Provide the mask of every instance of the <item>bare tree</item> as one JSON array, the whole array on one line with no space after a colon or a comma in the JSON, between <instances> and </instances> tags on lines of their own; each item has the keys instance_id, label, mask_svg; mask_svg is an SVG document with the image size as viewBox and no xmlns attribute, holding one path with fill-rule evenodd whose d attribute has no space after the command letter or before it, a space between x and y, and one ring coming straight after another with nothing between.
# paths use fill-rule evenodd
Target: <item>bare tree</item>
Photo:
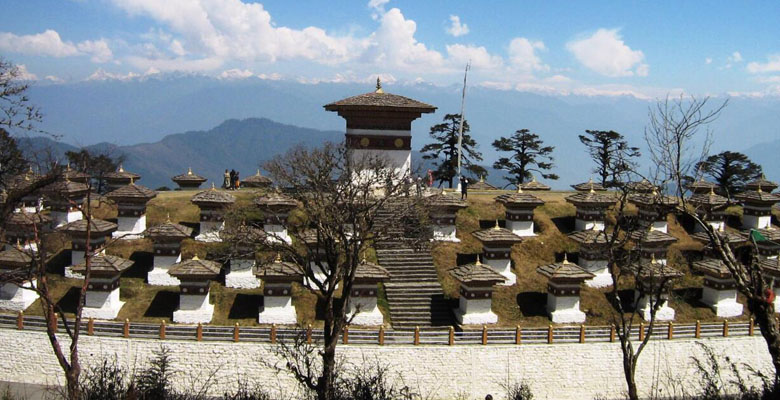
<instances>
[{"instance_id":1,"label":"bare tree","mask_svg":"<svg viewBox=\"0 0 780 400\"><path fill-rule=\"evenodd\" d=\"M708 98L701 99L680 97L680 99L660 101L650 112L650 123L645 132L645 137L659 173L665 180L674 187L680 203L676 211L690 218L706 233L713 252L725 265L734 278L737 290L746 298L749 311L753 314L767 345L775 370L775 383L780 375L780 333L773 303L768 298L767 294L771 289L770 279L759 265L759 259L756 242L766 239L759 233L751 231L750 238L753 245L753 250L750 262L743 263L735 256L733 247L724 233L718 231L701 216L696 211L686 200L683 178L687 176L699 177L690 173L695 165L706 158L710 142L710 131L708 125L716 120L727 104L727 100L710 107ZM702 133L705 137L695 142L694 138Z\"/></svg>"},{"instance_id":2,"label":"bare tree","mask_svg":"<svg viewBox=\"0 0 780 400\"><path fill-rule=\"evenodd\" d=\"M287 243L281 237L265 242L264 249L279 253L298 266L305 277L311 284L315 293L325 306L324 321L324 341L319 352L322 360L321 370L312 375L310 367L305 374L296 374L297 379L308 388L317 392L318 399L329 400L334 398L334 377L337 369L335 353L340 335L353 316L348 312L356 270L364 259L366 251L378 242L403 239L397 236L398 225L380 223L380 211L391 207L398 221L425 218L424 199L415 195L410 196L405 184L406 176L398 176L384 157L373 155L358 156L342 144L328 143L319 148L309 149L301 146L273 159L264 166L275 182L297 201L302 215L300 224L287 228L293 243ZM419 243L426 242L431 232L418 230L408 239ZM341 290L341 298L337 299L337 285Z\"/></svg>"},{"instance_id":3,"label":"bare tree","mask_svg":"<svg viewBox=\"0 0 780 400\"><path fill-rule=\"evenodd\" d=\"M0 127L10 129L35 130L35 124L42 120L42 115L38 107L32 104L26 94L29 87L29 81L26 81L22 71L19 67L8 61L0 57Z\"/></svg>"}]
</instances>

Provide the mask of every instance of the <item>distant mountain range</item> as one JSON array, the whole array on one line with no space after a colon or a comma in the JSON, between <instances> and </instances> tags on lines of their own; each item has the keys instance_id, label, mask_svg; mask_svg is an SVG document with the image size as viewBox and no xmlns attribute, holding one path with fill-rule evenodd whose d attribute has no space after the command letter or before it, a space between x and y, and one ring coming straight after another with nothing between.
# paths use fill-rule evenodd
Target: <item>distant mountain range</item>
<instances>
[{"instance_id":1,"label":"distant mountain range","mask_svg":"<svg viewBox=\"0 0 780 400\"><path fill-rule=\"evenodd\" d=\"M373 90L373 84L341 83L307 84L289 81L275 81L256 78L225 80L196 75L159 75L128 80L112 80L33 86L29 93L31 101L40 106L44 114L43 130L62 135L62 142L76 146L113 146L127 154L127 167L143 174L146 185L173 184L167 179L171 174L184 172L189 164L196 172L214 179L226 168L240 168L243 176L255 170L259 161L269 158L296 142L317 143L326 139L342 139L344 120L321 107L328 102ZM649 108L654 102L627 96L556 96L469 86L466 104L466 116L485 159L483 165L490 166L498 156L491 146L493 140L523 128L539 134L547 144L555 146L557 182L545 182L556 188L567 188L569 184L585 181L591 176L589 158L576 137L587 129L614 130L623 133L632 145L644 147L643 133ZM732 98L720 118L710 126L714 132L713 152L728 150L744 152L764 166L770 178L780 165L776 152L768 151L774 141L779 149L780 98ZM413 149L419 149L430 140L427 133L431 126L441 121L445 114L460 112L460 86L441 87L425 84L403 85L385 85L386 91L414 98L438 107L437 113L425 115L413 123ZM492 171L487 181L503 186L499 171ZM218 126L206 132L200 130Z\"/></svg>"},{"instance_id":2,"label":"distant mountain range","mask_svg":"<svg viewBox=\"0 0 780 400\"><path fill-rule=\"evenodd\" d=\"M163 186L175 189L176 185L170 177L184 173L191 167L193 172L210 180L201 187L208 187L213 181L218 187L222 182L224 169L234 169L240 172L242 179L255 174L262 163L275 155L280 154L300 143L307 144L317 144L327 141L339 141L343 139L343 132L317 130L282 124L264 118L250 118L242 120L228 120L208 131L194 131L166 136L158 142L124 146L102 143L83 147L89 150L114 155L124 154L125 158L123 167L127 170L141 175L140 184L154 189ZM78 151L76 146L42 137L22 139L23 146L29 149L50 148L54 156L65 161L64 154L68 151Z\"/></svg>"}]
</instances>

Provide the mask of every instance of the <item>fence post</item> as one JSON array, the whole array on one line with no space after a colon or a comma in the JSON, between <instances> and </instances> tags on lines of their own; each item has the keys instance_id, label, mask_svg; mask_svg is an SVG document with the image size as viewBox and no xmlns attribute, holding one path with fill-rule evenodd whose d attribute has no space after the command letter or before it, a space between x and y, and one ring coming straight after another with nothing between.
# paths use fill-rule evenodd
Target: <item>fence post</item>
<instances>
[{"instance_id":1,"label":"fence post","mask_svg":"<svg viewBox=\"0 0 780 400\"><path fill-rule=\"evenodd\" d=\"M160 339L165 339L166 337L166 327L165 320L161 320L161 324L159 330L159 335Z\"/></svg>"},{"instance_id":2,"label":"fence post","mask_svg":"<svg viewBox=\"0 0 780 400\"><path fill-rule=\"evenodd\" d=\"M343 344L348 344L349 342L349 327L347 324L344 328L343 333Z\"/></svg>"},{"instance_id":3,"label":"fence post","mask_svg":"<svg viewBox=\"0 0 780 400\"><path fill-rule=\"evenodd\" d=\"M414 345L419 345L420 341L420 330L419 326L416 326L414 332Z\"/></svg>"},{"instance_id":4,"label":"fence post","mask_svg":"<svg viewBox=\"0 0 780 400\"><path fill-rule=\"evenodd\" d=\"M482 345L486 345L487 343L487 326L485 325L483 325L482 330Z\"/></svg>"},{"instance_id":5,"label":"fence post","mask_svg":"<svg viewBox=\"0 0 780 400\"><path fill-rule=\"evenodd\" d=\"M129 330L129 319L125 319L124 325L123 328L123 337L125 338L129 338L130 335Z\"/></svg>"},{"instance_id":6,"label":"fence post","mask_svg":"<svg viewBox=\"0 0 780 400\"><path fill-rule=\"evenodd\" d=\"M270 339L272 344L275 344L276 342L276 325L274 324L272 324L270 334Z\"/></svg>"},{"instance_id":7,"label":"fence post","mask_svg":"<svg viewBox=\"0 0 780 400\"><path fill-rule=\"evenodd\" d=\"M674 331L674 326L672 321L669 321L668 324L667 338L668 340L672 340L673 339Z\"/></svg>"},{"instance_id":8,"label":"fence post","mask_svg":"<svg viewBox=\"0 0 780 400\"><path fill-rule=\"evenodd\" d=\"M699 320L697 320L695 326L695 338L698 339L700 338L701 334L701 324Z\"/></svg>"},{"instance_id":9,"label":"fence post","mask_svg":"<svg viewBox=\"0 0 780 400\"><path fill-rule=\"evenodd\" d=\"M201 342L203 333L203 328L202 323L198 323L196 330L196 340Z\"/></svg>"},{"instance_id":10,"label":"fence post","mask_svg":"<svg viewBox=\"0 0 780 400\"><path fill-rule=\"evenodd\" d=\"M233 340L234 342L238 342L239 341L240 329L239 324L237 321L234 326L233 333Z\"/></svg>"},{"instance_id":11,"label":"fence post","mask_svg":"<svg viewBox=\"0 0 780 400\"><path fill-rule=\"evenodd\" d=\"M455 345L454 344L454 327L452 326L449 327L448 340L448 344L451 346Z\"/></svg>"},{"instance_id":12,"label":"fence post","mask_svg":"<svg viewBox=\"0 0 780 400\"><path fill-rule=\"evenodd\" d=\"M520 326L518 326L520 325L516 326L515 339L515 344L517 345L521 344L522 336L522 330Z\"/></svg>"},{"instance_id":13,"label":"fence post","mask_svg":"<svg viewBox=\"0 0 780 400\"><path fill-rule=\"evenodd\" d=\"M749 323L749 336L753 336L754 334L754 319L752 318L750 318Z\"/></svg>"},{"instance_id":14,"label":"fence post","mask_svg":"<svg viewBox=\"0 0 780 400\"><path fill-rule=\"evenodd\" d=\"M89 318L87 328L87 333L90 337L91 336L94 334L94 320L93 318ZM55 325L56 323L56 318L55 320Z\"/></svg>"},{"instance_id":15,"label":"fence post","mask_svg":"<svg viewBox=\"0 0 780 400\"><path fill-rule=\"evenodd\" d=\"M378 341L380 346L384 345L384 341L385 333L384 326L380 326L379 330L379 334Z\"/></svg>"},{"instance_id":16,"label":"fence post","mask_svg":"<svg viewBox=\"0 0 780 400\"><path fill-rule=\"evenodd\" d=\"M639 329L639 340L640 342L644 340L645 336L644 322L640 322Z\"/></svg>"},{"instance_id":17,"label":"fence post","mask_svg":"<svg viewBox=\"0 0 780 400\"><path fill-rule=\"evenodd\" d=\"M723 323L723 335L724 337L728 337L729 335L729 327L728 320L724 320Z\"/></svg>"},{"instance_id":18,"label":"fence post","mask_svg":"<svg viewBox=\"0 0 780 400\"><path fill-rule=\"evenodd\" d=\"M586 335L584 323L580 325L579 339L579 343L585 343L585 335Z\"/></svg>"},{"instance_id":19,"label":"fence post","mask_svg":"<svg viewBox=\"0 0 780 400\"><path fill-rule=\"evenodd\" d=\"M23 330L24 328L24 316L23 311L19 311L17 315L17 329L19 330Z\"/></svg>"},{"instance_id":20,"label":"fence post","mask_svg":"<svg viewBox=\"0 0 780 400\"><path fill-rule=\"evenodd\" d=\"M615 340L616 332L616 328L614 324L613 323L610 327L610 342L614 342Z\"/></svg>"},{"instance_id":21,"label":"fence post","mask_svg":"<svg viewBox=\"0 0 780 400\"><path fill-rule=\"evenodd\" d=\"M548 327L547 339L547 343L550 344L554 343L553 342L553 329L554 329L552 324L551 323Z\"/></svg>"},{"instance_id":22,"label":"fence post","mask_svg":"<svg viewBox=\"0 0 780 400\"><path fill-rule=\"evenodd\" d=\"M56 334L58 331L58 317L55 311L52 315L54 325L53 330Z\"/></svg>"},{"instance_id":23,"label":"fence post","mask_svg":"<svg viewBox=\"0 0 780 400\"><path fill-rule=\"evenodd\" d=\"M309 324L307 326L306 336L306 340L307 344L311 344L312 342L312 326L313 325Z\"/></svg>"}]
</instances>

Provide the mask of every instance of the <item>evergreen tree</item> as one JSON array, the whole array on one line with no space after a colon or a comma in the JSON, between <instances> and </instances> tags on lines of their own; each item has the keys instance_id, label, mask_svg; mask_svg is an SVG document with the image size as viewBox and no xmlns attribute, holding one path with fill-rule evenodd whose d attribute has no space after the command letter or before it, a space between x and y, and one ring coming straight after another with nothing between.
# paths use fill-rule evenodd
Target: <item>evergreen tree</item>
<instances>
[{"instance_id":1,"label":"evergreen tree","mask_svg":"<svg viewBox=\"0 0 780 400\"><path fill-rule=\"evenodd\" d=\"M502 137L494 141L492 145L496 150L511 153L511 157L501 157L494 163L493 168L506 170L512 175L504 177L510 184L519 185L532 177L532 172L536 172L546 179L556 180L560 178L556 174L544 172L550 170L554 167L552 153L555 146L543 146L543 142L537 134L532 133L527 129L516 130L510 137Z\"/></svg>"},{"instance_id":2,"label":"evergreen tree","mask_svg":"<svg viewBox=\"0 0 780 400\"><path fill-rule=\"evenodd\" d=\"M586 130L586 135L579 135L579 140L586 146L591 157L596 165L592 171L597 174L600 179L602 185L606 187L613 186L619 181L618 176L635 168L636 164L632 159L640 156L639 148L629 146L623 135L614 131L606 131Z\"/></svg>"},{"instance_id":3,"label":"evergreen tree","mask_svg":"<svg viewBox=\"0 0 780 400\"><path fill-rule=\"evenodd\" d=\"M124 155L113 157L109 154L105 153L101 154L91 152L85 149L78 151L67 151L65 154L71 166L78 171L88 174L93 178L94 182L93 186L98 193L105 193L107 188L104 176L109 173L116 171L119 166L124 160Z\"/></svg>"},{"instance_id":4,"label":"evergreen tree","mask_svg":"<svg viewBox=\"0 0 780 400\"><path fill-rule=\"evenodd\" d=\"M725 151L718 154L710 156L703 161L697 163L696 168L720 185L720 190L726 195L731 195L743 191L746 183L762 176L763 172L761 166L753 162L745 155L738 152Z\"/></svg>"},{"instance_id":5,"label":"evergreen tree","mask_svg":"<svg viewBox=\"0 0 780 400\"><path fill-rule=\"evenodd\" d=\"M452 188L454 179L457 175L458 151L458 139L461 115L457 114L446 114L442 123L430 127L430 135L435 141L422 147L423 159L433 160L435 182L439 182L439 186L445 182ZM464 121L463 128L461 165L464 171L476 176L485 176L487 171L482 167L473 162L483 160L480 152L476 150L477 146L476 142L468 133L470 129L468 122Z\"/></svg>"}]
</instances>

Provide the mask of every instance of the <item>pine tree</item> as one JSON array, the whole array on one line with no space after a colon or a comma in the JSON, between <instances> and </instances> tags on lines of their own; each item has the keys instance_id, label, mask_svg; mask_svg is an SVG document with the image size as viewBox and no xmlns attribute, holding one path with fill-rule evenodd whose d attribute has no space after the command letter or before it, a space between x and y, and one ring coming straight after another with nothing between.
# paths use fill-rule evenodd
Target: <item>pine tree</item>
<instances>
[{"instance_id":1,"label":"pine tree","mask_svg":"<svg viewBox=\"0 0 780 400\"><path fill-rule=\"evenodd\" d=\"M763 172L761 166L753 162L745 155L738 152L725 151L718 154L710 156L706 159L695 166L700 170L720 185L720 190L726 195L731 195L743 191L746 183L762 176Z\"/></svg>"},{"instance_id":2,"label":"pine tree","mask_svg":"<svg viewBox=\"0 0 780 400\"><path fill-rule=\"evenodd\" d=\"M588 148L588 152L596 165L592 171L598 175L602 185L606 187L613 186L618 182L618 177L625 172L632 170L636 165L632 159L639 157L640 153L638 148L629 146L623 135L614 131L606 131L586 130L586 135L579 135L579 140Z\"/></svg>"},{"instance_id":3,"label":"pine tree","mask_svg":"<svg viewBox=\"0 0 780 400\"><path fill-rule=\"evenodd\" d=\"M543 146L543 142L537 134L532 133L527 129L516 130L510 137L502 137L494 141L492 145L496 150L511 153L511 157L501 157L494 163L493 168L506 170L511 175L504 177L510 184L519 185L532 177L532 172L536 172L546 179L558 180L558 175L551 173L544 173L554 167L552 153L555 146Z\"/></svg>"},{"instance_id":4,"label":"pine tree","mask_svg":"<svg viewBox=\"0 0 780 400\"><path fill-rule=\"evenodd\" d=\"M446 114L442 123L430 127L430 135L435 141L422 147L423 158L427 160L433 160L432 164L436 168L434 172L434 178L440 185L446 182L452 189L453 179L457 176L458 144L458 139L461 116L457 114ZM464 120L463 127L462 148L463 152L461 158L462 168L472 176L485 176L487 172L484 168L474 163L476 161L482 161L482 154L476 150L478 144L468 133L470 129L468 122Z\"/></svg>"}]
</instances>

